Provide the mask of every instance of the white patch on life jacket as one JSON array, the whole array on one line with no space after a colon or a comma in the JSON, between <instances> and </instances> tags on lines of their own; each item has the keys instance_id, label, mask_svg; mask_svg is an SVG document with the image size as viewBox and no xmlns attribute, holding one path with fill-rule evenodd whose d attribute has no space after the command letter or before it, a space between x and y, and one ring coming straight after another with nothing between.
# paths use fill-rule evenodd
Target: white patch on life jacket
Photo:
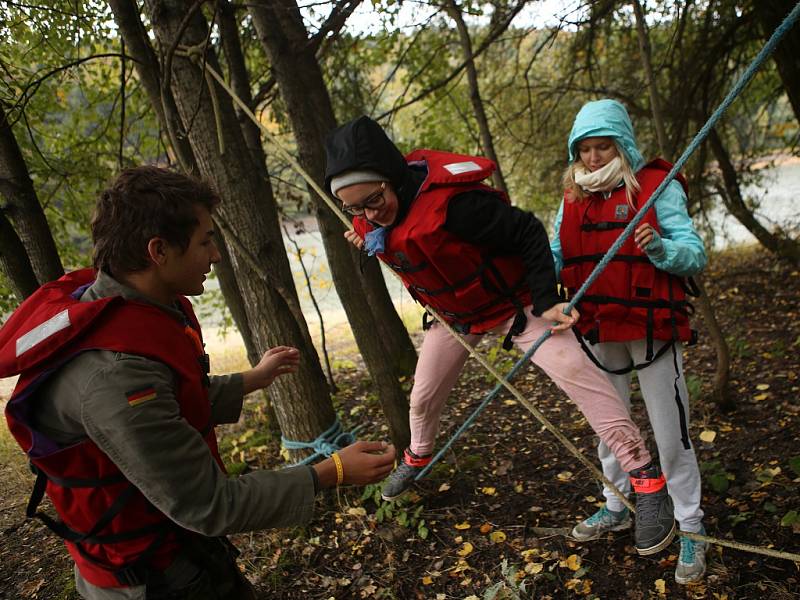
<instances>
[{"instance_id":1,"label":"white patch on life jacket","mask_svg":"<svg viewBox=\"0 0 800 600\"><path fill-rule=\"evenodd\" d=\"M70 326L71 324L67 308L17 339L16 344L16 357L18 357L38 344L58 332Z\"/></svg>"},{"instance_id":2,"label":"white patch on life jacket","mask_svg":"<svg viewBox=\"0 0 800 600\"><path fill-rule=\"evenodd\" d=\"M481 168L478 164L473 161L467 161L461 162L448 164L443 166L443 168L450 172L452 175L456 175L469 172L481 170Z\"/></svg>"}]
</instances>

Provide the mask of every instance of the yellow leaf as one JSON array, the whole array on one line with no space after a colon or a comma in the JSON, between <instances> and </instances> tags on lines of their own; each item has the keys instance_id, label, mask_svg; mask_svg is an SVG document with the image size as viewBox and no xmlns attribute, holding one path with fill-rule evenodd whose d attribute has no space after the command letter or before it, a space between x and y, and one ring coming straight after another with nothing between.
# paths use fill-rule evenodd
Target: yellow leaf
<instances>
[{"instance_id":1,"label":"yellow leaf","mask_svg":"<svg viewBox=\"0 0 800 600\"><path fill-rule=\"evenodd\" d=\"M762 391L768 390L770 387L770 385L768 384L758 384L756 387L757 390Z\"/></svg>"},{"instance_id":2,"label":"yellow leaf","mask_svg":"<svg viewBox=\"0 0 800 600\"><path fill-rule=\"evenodd\" d=\"M757 401L762 401L769 397L769 393L762 393L754 396L753 399Z\"/></svg>"},{"instance_id":3,"label":"yellow leaf","mask_svg":"<svg viewBox=\"0 0 800 600\"><path fill-rule=\"evenodd\" d=\"M700 436L701 441L708 443L712 443L715 439L717 435L715 431L707 430L701 432L699 438Z\"/></svg>"},{"instance_id":4,"label":"yellow leaf","mask_svg":"<svg viewBox=\"0 0 800 600\"><path fill-rule=\"evenodd\" d=\"M432 578L429 576L424 576L422 579L422 583L425 585L431 585L433 582Z\"/></svg>"},{"instance_id":5,"label":"yellow leaf","mask_svg":"<svg viewBox=\"0 0 800 600\"><path fill-rule=\"evenodd\" d=\"M485 523L481 525L480 529L480 533L485 534L491 531L493 527L490 523Z\"/></svg>"},{"instance_id":6,"label":"yellow leaf","mask_svg":"<svg viewBox=\"0 0 800 600\"><path fill-rule=\"evenodd\" d=\"M366 516L367 513L365 508L361 507L351 507L347 509L347 513L348 515L357 516Z\"/></svg>"},{"instance_id":7,"label":"yellow leaf","mask_svg":"<svg viewBox=\"0 0 800 600\"><path fill-rule=\"evenodd\" d=\"M469 542L464 542L461 548L457 552L458 555L464 557L468 555L473 552L474 546Z\"/></svg>"},{"instance_id":8,"label":"yellow leaf","mask_svg":"<svg viewBox=\"0 0 800 600\"><path fill-rule=\"evenodd\" d=\"M518 404L519 403L515 400L511 399L507 399L503 401L506 406L514 406Z\"/></svg>"},{"instance_id":9,"label":"yellow leaf","mask_svg":"<svg viewBox=\"0 0 800 600\"><path fill-rule=\"evenodd\" d=\"M465 530L470 528L471 527L470 522L466 521L465 522L459 523L455 525L455 528L459 530Z\"/></svg>"},{"instance_id":10,"label":"yellow leaf","mask_svg":"<svg viewBox=\"0 0 800 600\"><path fill-rule=\"evenodd\" d=\"M558 474L557 478L562 481L566 481L570 480L573 476L573 473L569 471L565 471Z\"/></svg>"},{"instance_id":11,"label":"yellow leaf","mask_svg":"<svg viewBox=\"0 0 800 600\"><path fill-rule=\"evenodd\" d=\"M487 495L491 495L490 496L496 495L496 488L494 487L484 487L480 490L483 494Z\"/></svg>"},{"instance_id":12,"label":"yellow leaf","mask_svg":"<svg viewBox=\"0 0 800 600\"><path fill-rule=\"evenodd\" d=\"M660 594L666 594L666 583L664 579L657 579L654 583L654 584L656 591Z\"/></svg>"},{"instance_id":13,"label":"yellow leaf","mask_svg":"<svg viewBox=\"0 0 800 600\"><path fill-rule=\"evenodd\" d=\"M559 566L568 568L573 571L577 571L581 565L581 559L577 554L572 554L564 560L560 561Z\"/></svg>"},{"instance_id":14,"label":"yellow leaf","mask_svg":"<svg viewBox=\"0 0 800 600\"><path fill-rule=\"evenodd\" d=\"M524 492L523 491L523 485L520 483L519 483L514 486L514 488L515 492L520 493Z\"/></svg>"},{"instance_id":15,"label":"yellow leaf","mask_svg":"<svg viewBox=\"0 0 800 600\"><path fill-rule=\"evenodd\" d=\"M442 483L439 488L438 491L440 492L444 492L449 490L450 488L450 484L446 483Z\"/></svg>"},{"instance_id":16,"label":"yellow leaf","mask_svg":"<svg viewBox=\"0 0 800 600\"><path fill-rule=\"evenodd\" d=\"M489 539L494 543L501 543L505 541L507 536L504 532L500 531L496 531L489 534Z\"/></svg>"},{"instance_id":17,"label":"yellow leaf","mask_svg":"<svg viewBox=\"0 0 800 600\"><path fill-rule=\"evenodd\" d=\"M542 572L544 567L543 563L530 562L525 565L524 571L529 574L537 574Z\"/></svg>"}]
</instances>

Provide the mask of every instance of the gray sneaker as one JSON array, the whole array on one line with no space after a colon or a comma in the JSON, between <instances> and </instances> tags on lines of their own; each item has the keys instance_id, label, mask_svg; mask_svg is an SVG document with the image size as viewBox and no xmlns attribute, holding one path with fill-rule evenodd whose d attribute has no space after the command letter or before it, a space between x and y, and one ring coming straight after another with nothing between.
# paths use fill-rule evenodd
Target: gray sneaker
<instances>
[{"instance_id":1,"label":"gray sneaker","mask_svg":"<svg viewBox=\"0 0 800 600\"><path fill-rule=\"evenodd\" d=\"M659 552L669 545L675 536L676 528L674 517L673 503L667 492L665 480L658 466L647 467L630 472L632 487L636 494L635 543L639 555L651 555Z\"/></svg>"},{"instance_id":2,"label":"gray sneaker","mask_svg":"<svg viewBox=\"0 0 800 600\"><path fill-rule=\"evenodd\" d=\"M383 486L381 495L384 500L389 501L394 500L410 488L417 476L431 460L430 455L423 457L417 456L408 449L406 449L402 460L395 470L387 477Z\"/></svg>"},{"instance_id":3,"label":"gray sneaker","mask_svg":"<svg viewBox=\"0 0 800 600\"><path fill-rule=\"evenodd\" d=\"M597 539L608 532L624 530L630 528L632 524L630 516L630 511L625 507L619 512L609 510L605 505L588 518L576 525L571 532L571 536L578 541L587 541Z\"/></svg>"},{"instance_id":4,"label":"gray sneaker","mask_svg":"<svg viewBox=\"0 0 800 600\"><path fill-rule=\"evenodd\" d=\"M704 576L706 569L706 554L709 548L709 544L705 542L694 541L686 537L681 537L680 542L680 553L678 562L675 572L675 579L678 584L689 584L700 580ZM705 535L705 530L702 526L698 534Z\"/></svg>"}]
</instances>

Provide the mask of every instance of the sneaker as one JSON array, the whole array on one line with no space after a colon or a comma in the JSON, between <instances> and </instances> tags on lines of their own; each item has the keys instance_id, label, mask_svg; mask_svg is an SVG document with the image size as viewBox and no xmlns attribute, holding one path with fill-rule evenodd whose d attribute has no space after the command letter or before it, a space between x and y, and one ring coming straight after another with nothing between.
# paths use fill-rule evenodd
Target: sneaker
<instances>
[{"instance_id":1,"label":"sneaker","mask_svg":"<svg viewBox=\"0 0 800 600\"><path fill-rule=\"evenodd\" d=\"M680 551L678 563L675 572L675 579L678 584L687 584L698 581L704 576L706 569L706 554L710 545L706 542L695 541L686 537L681 537L680 542ZM698 534L705 535L705 530L702 526Z\"/></svg>"},{"instance_id":2,"label":"sneaker","mask_svg":"<svg viewBox=\"0 0 800 600\"><path fill-rule=\"evenodd\" d=\"M605 505L588 518L581 522L572 529L571 536L578 541L587 541L597 539L608 532L624 530L630 528L632 524L630 516L630 512L625 506L620 512L608 510Z\"/></svg>"},{"instance_id":3,"label":"sneaker","mask_svg":"<svg viewBox=\"0 0 800 600\"><path fill-rule=\"evenodd\" d=\"M384 500L391 501L398 497L410 488L416 477L431 460L431 455L421 457L406 449L401 462L385 481L383 486L381 495Z\"/></svg>"},{"instance_id":4,"label":"sneaker","mask_svg":"<svg viewBox=\"0 0 800 600\"><path fill-rule=\"evenodd\" d=\"M667 492L665 479L658 466L649 466L632 471L630 475L632 486L636 496L635 543L639 555L649 555L657 553L669 545L675 536L676 530L673 509L673 503Z\"/></svg>"}]
</instances>

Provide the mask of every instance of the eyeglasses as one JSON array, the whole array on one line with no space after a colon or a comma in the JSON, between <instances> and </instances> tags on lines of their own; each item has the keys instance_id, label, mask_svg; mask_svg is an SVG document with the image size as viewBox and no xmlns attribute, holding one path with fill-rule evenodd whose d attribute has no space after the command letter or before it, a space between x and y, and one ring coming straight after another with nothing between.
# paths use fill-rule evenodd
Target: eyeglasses
<instances>
[{"instance_id":1,"label":"eyeglasses","mask_svg":"<svg viewBox=\"0 0 800 600\"><path fill-rule=\"evenodd\" d=\"M371 194L361 203L352 205L342 204L342 210L347 213L354 216L359 216L363 215L366 209L377 209L382 207L385 202L385 195L386 183L385 181L381 183L379 190Z\"/></svg>"}]
</instances>

